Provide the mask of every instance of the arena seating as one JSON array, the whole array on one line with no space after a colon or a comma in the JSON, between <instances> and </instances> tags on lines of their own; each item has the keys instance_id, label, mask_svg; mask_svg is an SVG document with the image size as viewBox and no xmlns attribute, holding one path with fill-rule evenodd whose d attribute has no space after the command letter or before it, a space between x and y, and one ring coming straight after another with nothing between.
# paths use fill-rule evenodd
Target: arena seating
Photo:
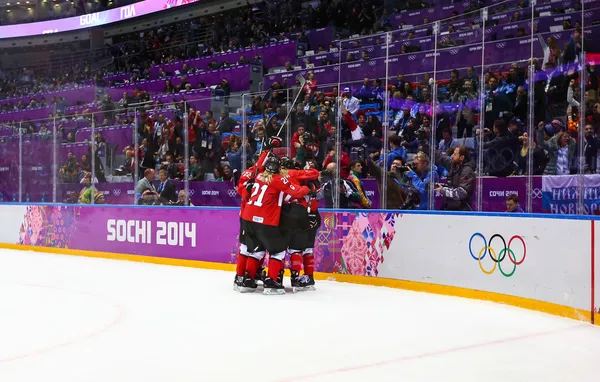
<instances>
[{"instance_id":1,"label":"arena seating","mask_svg":"<svg viewBox=\"0 0 600 382\"><path fill-rule=\"evenodd\" d=\"M535 38L530 37L531 9L526 2L514 0L490 6L486 26L482 29L481 10L470 2L400 12L387 17L392 42L386 46L384 33L335 40L332 26L306 31L311 50L305 49L304 40L295 33L279 35L270 44L151 65L143 64L128 72L105 72L78 84L61 84L57 90L0 99L0 145L11 164L24 154L13 146L26 143L32 164L47 164L49 152L63 164L70 152L79 158L90 153L90 141L98 142L91 132L100 133L106 148L99 158L111 179L121 165L132 166L125 148L139 146L143 137L153 138L156 152L162 144L160 138L142 130L144 123L154 130L160 114L171 133L168 142L172 147L176 137L189 140L190 153L203 157L203 147L195 142L203 137L211 120L218 132L219 160L205 164L205 180L213 179L213 168L227 165L232 146L237 145L250 158L250 146L257 150L261 143L254 126L273 116L281 124L291 109L283 137L286 146L276 150L289 156L292 135L299 123L305 124L315 140L318 112L325 110L333 131L344 128L335 109L336 92L347 87L362 103L353 117L358 122L361 114L386 134L395 133L402 135L406 120L402 120L402 110L407 106L414 121L421 123L424 116L434 114L447 124L438 126L437 146L441 137L440 130L449 128L455 140L453 145L464 145L478 151L475 133L481 119L484 128L492 129L495 120L502 119L507 123L519 118L521 147L524 132L535 136L535 128L529 125L529 109L517 111L516 103L528 101L526 93L535 89L536 105L534 124L559 122L566 128L583 110L595 124L593 103L597 98L597 73L590 59L600 48L594 37L599 34L600 0L586 1L584 13L580 11L580 2L572 0L562 2L540 1L534 8ZM499 87L482 95L474 84L468 97L462 91L463 80L480 82L491 75L499 80ZM498 93L511 103L493 117L481 105ZM581 29L589 62L581 63L573 36ZM46 166L43 174L37 174L37 187L50 187L56 175ZM577 106L580 76L586 72L586 105ZM490 154L486 151L481 175L496 173L489 166ZM319 149L319 158L336 143L332 135ZM534 79L528 77L528 63L533 57L538 66ZM366 160L364 147L348 152L352 158ZM296 83L299 76L315 78L300 90ZM441 33L437 38L432 35L434 20L441 20ZM515 163L514 171L506 175L526 175L524 167ZM550 58L561 64L557 67L542 67ZM389 105L384 105L382 91L390 94ZM406 82L411 89L406 92L395 85ZM176 127L178 123L189 128L187 135ZM436 88L428 82L435 72ZM525 93L524 98L516 98L520 87ZM0 187L14 181L14 173ZM57 133L56 144L47 135ZM382 81L378 89L372 85L374 80ZM15 192L2 191L5 199ZM408 160L417 152L409 149ZM571 80L554 83L558 77ZM436 101L436 110L431 109L433 97ZM183 176L184 168L180 168L176 176ZM424 89L437 91L426 96ZM486 52L482 68L482 49ZM578 127L571 132L576 139ZM553 93L550 84L559 87ZM163 160L156 160L156 169ZM512 160L518 162L516 151ZM216 61L218 69L211 69ZM294 104L298 92L302 93Z\"/></svg>"}]
</instances>

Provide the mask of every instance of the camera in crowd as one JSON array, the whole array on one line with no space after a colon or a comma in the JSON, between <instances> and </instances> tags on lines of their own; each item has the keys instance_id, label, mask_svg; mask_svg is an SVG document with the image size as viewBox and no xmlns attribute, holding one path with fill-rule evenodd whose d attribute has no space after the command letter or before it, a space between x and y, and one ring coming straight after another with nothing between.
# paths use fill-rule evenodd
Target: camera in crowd
<instances>
[{"instance_id":1,"label":"camera in crowd","mask_svg":"<svg viewBox=\"0 0 600 382\"><path fill-rule=\"evenodd\" d=\"M313 137L311 133L306 132L303 134L304 144L307 145L312 144L313 142Z\"/></svg>"},{"instance_id":2,"label":"camera in crowd","mask_svg":"<svg viewBox=\"0 0 600 382\"><path fill-rule=\"evenodd\" d=\"M398 167L396 167L396 172L399 173L403 173L405 172L412 171L412 167L408 164L403 165Z\"/></svg>"},{"instance_id":3,"label":"camera in crowd","mask_svg":"<svg viewBox=\"0 0 600 382\"><path fill-rule=\"evenodd\" d=\"M426 130L422 127L415 131L415 133L417 140L421 141L427 139L427 137Z\"/></svg>"}]
</instances>

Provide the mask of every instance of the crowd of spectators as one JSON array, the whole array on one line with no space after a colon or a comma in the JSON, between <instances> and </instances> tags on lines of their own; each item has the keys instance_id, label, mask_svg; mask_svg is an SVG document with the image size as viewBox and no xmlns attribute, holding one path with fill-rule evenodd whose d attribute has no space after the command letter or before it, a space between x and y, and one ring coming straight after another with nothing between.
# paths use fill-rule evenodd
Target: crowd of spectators
<instances>
[{"instance_id":1,"label":"crowd of spectators","mask_svg":"<svg viewBox=\"0 0 600 382\"><path fill-rule=\"evenodd\" d=\"M309 71L306 83L277 83L262 96L257 96L249 108L250 116L259 117L246 126L247 139L241 139L241 123L225 110L216 119L210 111L193 109L181 101L167 105L177 110L171 120L158 113L142 113L133 131L138 143L138 151L131 145L123 150L125 161L119 170L120 174L137 176L151 185L138 192L140 203L178 203L172 191L163 197L168 181L236 181L243 169L242 163L251 161L253 154L261 150L265 137L274 136L288 111L290 124L283 127L284 137L290 125L289 155L300 165L321 169L324 193L340 192L346 208L371 208L372 202L364 189L361 178L375 178L380 185L387 178L387 208L428 208L431 183L444 199L444 209L470 210L476 174L502 177L528 174L530 152L533 159L532 175L561 175L578 172L579 116L583 109L587 116L584 141L585 173L598 173L600 106L597 102L597 73L593 63L586 66L585 103L580 105L580 74L577 60L583 44L581 30L576 28L564 49L560 49L553 38L546 40L544 60L534 60L535 80L532 87L525 62L497 69L490 68L480 77L472 67L465 72L452 71L450 79L434 85L429 74L424 75L422 81L410 81L401 73L386 86L380 78L365 78L361 86L325 89L318 85L318 76ZM118 58L115 69L130 72L132 82L144 78L150 65L285 40L288 33L333 22L357 29L351 32L365 33L388 28L387 11L358 2L321 1L318 7L299 10L297 2L266 3L192 24L187 36L177 32L177 26L168 26L137 35L138 41L116 42L113 53ZM147 92L137 90L118 101L97 97L93 104L105 120L102 124L134 124L126 105L151 99ZM97 154L102 142L95 138L87 155L79 161L72 156L61 169L63 182L84 182L91 168L90 157ZM205 44L186 45L202 22L211 23L212 36ZM3 104L3 111L60 103L61 99L41 100L29 104ZM191 90L184 80L177 88L166 81L164 92L168 94ZM533 125L529 126L529 91L535 89ZM47 127L24 124L27 133L49 134ZM104 181L102 163L99 158L95 170L98 183ZM74 118L90 118L92 112L86 109ZM81 75L81 79L94 75L87 65ZM480 147L483 152L483 168L477 168ZM156 171L161 179L159 188L152 185ZM343 183L336 184L332 181L338 169ZM384 116L384 99L389 99L389 115ZM184 130L184 110L188 110L188 131ZM386 134L390 149L384 153L383 141ZM198 68L183 67L185 76ZM157 101L149 110L166 106ZM74 137L68 133L65 140L70 143ZM188 178L184 180L186 164L189 169ZM218 84L226 90L227 80ZM212 62L211 69L224 63ZM388 168L381 168L385 156ZM482 81L485 94L479 95ZM184 142L186 135L189 139L186 151ZM436 135L431 137L434 120ZM479 132L480 119L484 130Z\"/></svg>"}]
</instances>

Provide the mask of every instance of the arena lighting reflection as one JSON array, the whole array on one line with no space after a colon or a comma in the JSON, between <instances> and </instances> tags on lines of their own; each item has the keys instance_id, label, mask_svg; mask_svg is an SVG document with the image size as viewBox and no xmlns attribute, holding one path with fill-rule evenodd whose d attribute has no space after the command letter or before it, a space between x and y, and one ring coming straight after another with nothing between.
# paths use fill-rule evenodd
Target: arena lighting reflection
<instances>
[{"instance_id":1,"label":"arena lighting reflection","mask_svg":"<svg viewBox=\"0 0 600 382\"><path fill-rule=\"evenodd\" d=\"M99 12L61 19L32 23L27 23L25 28L20 24L5 26L0 26L0 39L30 36L79 30L104 25L137 17L180 6L197 2L202 0L146 0L117 8Z\"/></svg>"}]
</instances>

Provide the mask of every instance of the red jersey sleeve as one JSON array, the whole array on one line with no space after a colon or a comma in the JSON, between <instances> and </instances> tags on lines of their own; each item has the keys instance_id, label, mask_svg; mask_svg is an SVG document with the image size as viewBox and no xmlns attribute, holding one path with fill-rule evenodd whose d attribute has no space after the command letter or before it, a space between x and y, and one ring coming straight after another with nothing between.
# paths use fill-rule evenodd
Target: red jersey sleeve
<instances>
[{"instance_id":1,"label":"red jersey sleeve","mask_svg":"<svg viewBox=\"0 0 600 382\"><path fill-rule=\"evenodd\" d=\"M269 153L269 151L268 150L264 150L261 154L255 166L258 170L257 172L260 173L264 171L264 163L266 158Z\"/></svg>"},{"instance_id":2,"label":"red jersey sleeve","mask_svg":"<svg viewBox=\"0 0 600 382\"><path fill-rule=\"evenodd\" d=\"M299 170L297 176L296 174L296 178L298 181L302 181L315 180L319 178L319 171L315 169L310 169L308 170Z\"/></svg>"},{"instance_id":3,"label":"red jersey sleeve","mask_svg":"<svg viewBox=\"0 0 600 382\"><path fill-rule=\"evenodd\" d=\"M273 178L271 183L273 187L282 192L292 197L297 199L302 198L307 195L310 191L309 187L301 186L297 185L299 184L294 184L288 177L277 176Z\"/></svg>"},{"instance_id":4,"label":"red jersey sleeve","mask_svg":"<svg viewBox=\"0 0 600 382\"><path fill-rule=\"evenodd\" d=\"M240 179L237 188L238 194L241 195L243 200L244 200L244 192L246 189L247 182L254 176L254 166L253 166L244 171L240 177Z\"/></svg>"}]
</instances>

